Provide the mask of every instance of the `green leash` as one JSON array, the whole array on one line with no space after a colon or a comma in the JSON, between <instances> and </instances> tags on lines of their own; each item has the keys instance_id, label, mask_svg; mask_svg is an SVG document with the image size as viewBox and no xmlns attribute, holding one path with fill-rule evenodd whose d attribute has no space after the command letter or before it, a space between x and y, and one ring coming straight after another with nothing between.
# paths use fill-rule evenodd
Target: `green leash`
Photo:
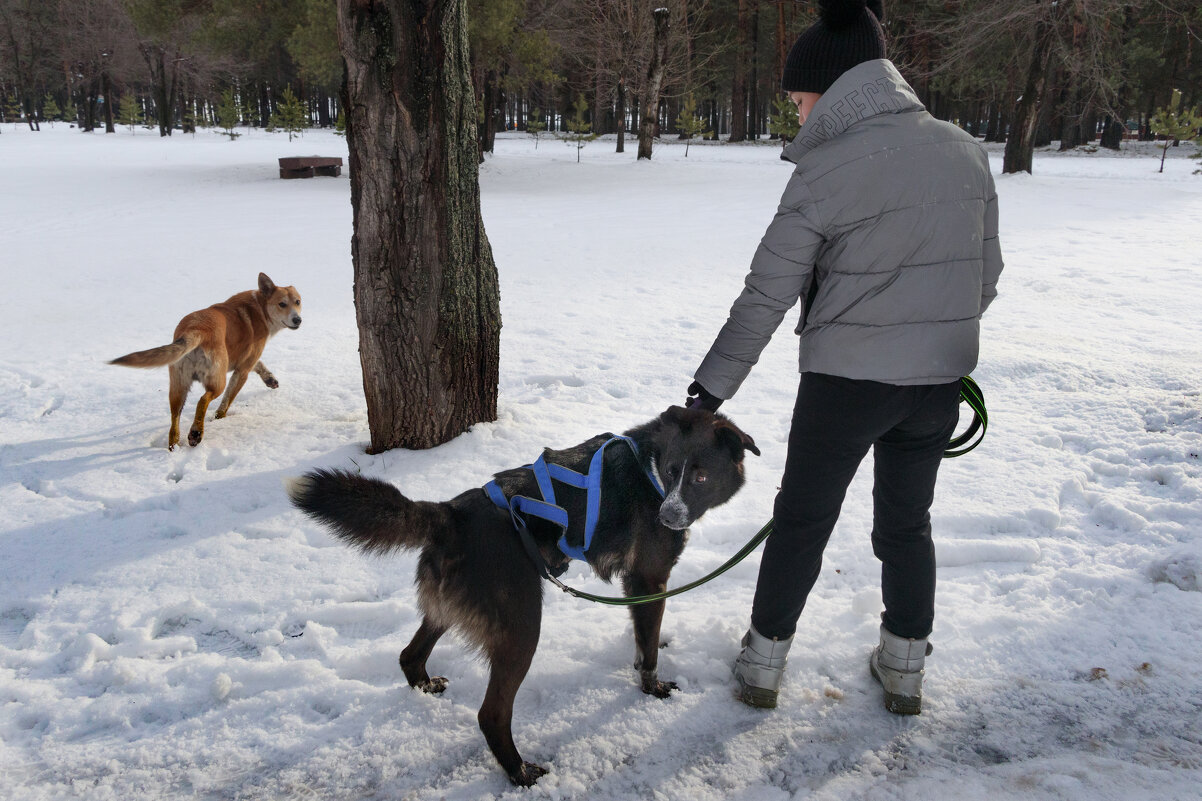
<instances>
[{"instance_id":1,"label":"green leash","mask_svg":"<svg viewBox=\"0 0 1202 801\"><path fill-rule=\"evenodd\" d=\"M973 412L973 419L965 432L951 440L948 448L944 453L944 458L952 458L960 456L972 450L980 444L984 437L988 422L988 417L983 394L978 384L969 376L961 378L960 398ZM971 444L966 445L979 431L979 434Z\"/></svg>"},{"instance_id":2,"label":"green leash","mask_svg":"<svg viewBox=\"0 0 1202 801\"><path fill-rule=\"evenodd\" d=\"M660 601L693 589L717 577L730 569L752 552L757 546L773 532L773 520L769 520L759 532L738 552L725 563L711 573L691 583L669 590L648 595L624 597L600 596L581 591L566 585L548 574L548 579L562 590L578 598L609 605L620 606L632 606Z\"/></svg>"},{"instance_id":3,"label":"green leash","mask_svg":"<svg viewBox=\"0 0 1202 801\"><path fill-rule=\"evenodd\" d=\"M774 531L774 520L770 519L751 540L726 562L709 574L692 582L670 590L641 596L622 597L594 595L566 585L548 573L547 578L566 593L585 600L615 606L632 606L661 601L696 588L716 578L731 569L759 546ZM949 447L944 453L944 458L954 458L969 452L979 445L984 437L988 422L988 417L982 392L976 382L970 377L962 377L960 399L973 410L973 419L965 432L949 441Z\"/></svg>"}]
</instances>

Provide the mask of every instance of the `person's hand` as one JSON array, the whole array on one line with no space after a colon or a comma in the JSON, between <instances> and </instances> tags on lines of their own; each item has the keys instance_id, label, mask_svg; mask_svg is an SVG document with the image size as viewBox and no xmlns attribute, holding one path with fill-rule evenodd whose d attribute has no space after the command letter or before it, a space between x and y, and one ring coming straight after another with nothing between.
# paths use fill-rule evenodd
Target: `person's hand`
<instances>
[{"instance_id":1,"label":"person's hand","mask_svg":"<svg viewBox=\"0 0 1202 801\"><path fill-rule=\"evenodd\" d=\"M697 381L693 381L687 389L687 398L685 404L685 408L698 408L713 412L717 411L724 400L713 395L709 392Z\"/></svg>"}]
</instances>

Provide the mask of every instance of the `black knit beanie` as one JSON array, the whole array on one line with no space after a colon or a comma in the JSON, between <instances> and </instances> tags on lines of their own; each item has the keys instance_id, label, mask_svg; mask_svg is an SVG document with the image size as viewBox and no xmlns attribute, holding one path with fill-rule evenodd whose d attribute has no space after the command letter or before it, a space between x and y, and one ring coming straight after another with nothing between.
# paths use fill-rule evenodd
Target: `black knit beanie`
<instances>
[{"instance_id":1,"label":"black knit beanie","mask_svg":"<svg viewBox=\"0 0 1202 801\"><path fill-rule=\"evenodd\" d=\"M861 63L885 57L885 41L881 22L883 18L883 0L819 0L819 20L800 35L788 54L782 76L782 87L786 92L794 91L824 93L843 73Z\"/></svg>"}]
</instances>

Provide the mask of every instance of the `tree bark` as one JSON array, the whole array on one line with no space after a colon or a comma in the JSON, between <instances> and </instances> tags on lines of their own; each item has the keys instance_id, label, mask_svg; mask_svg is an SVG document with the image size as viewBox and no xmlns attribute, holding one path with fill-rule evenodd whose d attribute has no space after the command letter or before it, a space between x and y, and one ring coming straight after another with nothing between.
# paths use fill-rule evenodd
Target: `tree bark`
<instances>
[{"instance_id":1,"label":"tree bark","mask_svg":"<svg viewBox=\"0 0 1202 801\"><path fill-rule=\"evenodd\" d=\"M1014 111L1003 157L1003 173L1008 174L1023 171L1031 173L1036 133L1048 81L1049 65L1051 54L1052 23L1046 18L1041 18L1036 25L1033 48L1028 68L1024 91Z\"/></svg>"},{"instance_id":2,"label":"tree bark","mask_svg":"<svg viewBox=\"0 0 1202 801\"><path fill-rule=\"evenodd\" d=\"M496 110L500 105L502 96L498 74L495 69L488 69L486 75L483 87L482 103L484 110L479 122L479 150L481 155L486 152L494 152L496 125Z\"/></svg>"},{"instance_id":3,"label":"tree bark","mask_svg":"<svg viewBox=\"0 0 1202 801\"><path fill-rule=\"evenodd\" d=\"M166 52L162 46L146 44L139 48L148 66L152 83L152 95L155 101L157 121L161 137L170 136L172 131L174 119L178 53L172 61L172 65L168 71Z\"/></svg>"},{"instance_id":4,"label":"tree bark","mask_svg":"<svg viewBox=\"0 0 1202 801\"><path fill-rule=\"evenodd\" d=\"M654 11L654 46L648 67L646 84L642 99L643 108L639 126L639 139L637 159L650 159L652 155L652 145L658 121L658 107L667 58L668 32L670 13L667 8L659 8Z\"/></svg>"},{"instance_id":5,"label":"tree bark","mask_svg":"<svg viewBox=\"0 0 1202 801\"><path fill-rule=\"evenodd\" d=\"M393 448L429 448L450 440L477 422L496 420L499 355L500 312L497 274L480 212L476 105L469 72L465 0L338 0L338 39L346 65L344 96L353 215L352 255L355 281L354 290L372 454Z\"/></svg>"},{"instance_id":6,"label":"tree bark","mask_svg":"<svg viewBox=\"0 0 1202 801\"><path fill-rule=\"evenodd\" d=\"M623 76L619 76L616 87L616 112L615 117L617 133L616 153L623 153L624 149L626 128L625 124L626 102L626 94L625 79Z\"/></svg>"},{"instance_id":7,"label":"tree bark","mask_svg":"<svg viewBox=\"0 0 1202 801\"><path fill-rule=\"evenodd\" d=\"M750 37L749 26L748 0L739 0L736 37L736 46L731 97L731 117L729 142L741 142L747 140L747 86L746 67L748 43Z\"/></svg>"},{"instance_id":8,"label":"tree bark","mask_svg":"<svg viewBox=\"0 0 1202 801\"><path fill-rule=\"evenodd\" d=\"M115 127L113 115L113 98L112 87L107 75L107 71L102 71L100 76L101 88L101 94L104 98L104 111L105 127L106 133L115 133Z\"/></svg>"}]
</instances>

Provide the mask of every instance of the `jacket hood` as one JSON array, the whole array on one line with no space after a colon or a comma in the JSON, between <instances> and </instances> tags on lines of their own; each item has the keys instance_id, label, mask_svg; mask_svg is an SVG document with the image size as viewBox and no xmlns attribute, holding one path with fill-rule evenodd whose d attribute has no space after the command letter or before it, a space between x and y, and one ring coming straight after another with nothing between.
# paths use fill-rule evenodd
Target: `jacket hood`
<instances>
[{"instance_id":1,"label":"jacket hood","mask_svg":"<svg viewBox=\"0 0 1202 801\"><path fill-rule=\"evenodd\" d=\"M793 141L783 149L781 158L795 163L809 151L823 143L840 135L856 123L875 116L921 110L925 108L891 61L884 58L861 63L842 74L820 98Z\"/></svg>"}]
</instances>

